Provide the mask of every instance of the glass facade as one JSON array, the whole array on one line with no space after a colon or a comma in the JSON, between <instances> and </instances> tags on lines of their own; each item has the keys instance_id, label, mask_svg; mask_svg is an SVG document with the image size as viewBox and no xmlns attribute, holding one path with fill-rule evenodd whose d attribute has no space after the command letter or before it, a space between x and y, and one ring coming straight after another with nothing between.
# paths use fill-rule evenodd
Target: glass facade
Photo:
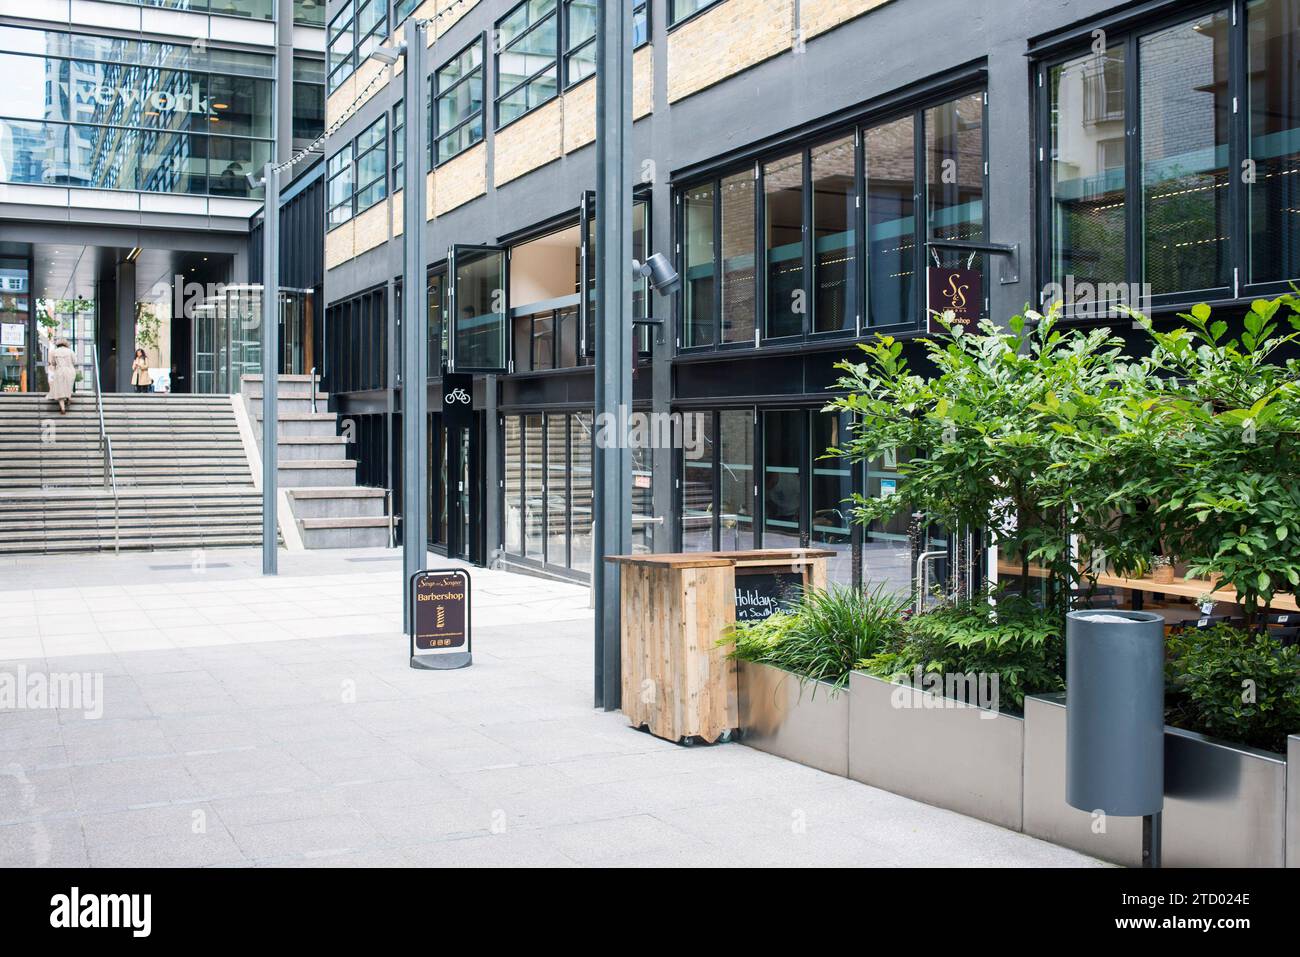
<instances>
[{"instance_id":1,"label":"glass facade","mask_svg":"<svg viewBox=\"0 0 1300 957\"><path fill-rule=\"evenodd\" d=\"M0 392L11 393L32 391L29 366L30 350L34 348L32 323L29 262L25 259L0 258Z\"/></svg>"},{"instance_id":2,"label":"glass facade","mask_svg":"<svg viewBox=\"0 0 1300 957\"><path fill-rule=\"evenodd\" d=\"M1104 47L1043 64L1042 138L1050 153L1043 183L1042 264L1045 280L1073 293L1072 307L1087 302L1110 303L1129 290L1140 289L1155 307L1219 298L1268 296L1300 277L1295 179L1300 172L1300 90L1299 71L1300 0L1253 0L1239 17L1227 4L1179 21L1109 35Z\"/></svg>"},{"instance_id":3,"label":"glass facade","mask_svg":"<svg viewBox=\"0 0 1300 957\"><path fill-rule=\"evenodd\" d=\"M590 575L592 565L593 475L594 414L585 412L542 412L504 415L503 545L508 556L562 571ZM634 553L651 551L654 509L652 471L649 456L634 454L632 483Z\"/></svg>"},{"instance_id":4,"label":"glass facade","mask_svg":"<svg viewBox=\"0 0 1300 957\"><path fill-rule=\"evenodd\" d=\"M869 327L918 327L926 314L926 284L918 280L929 263L946 268L968 261L971 254L943 248L942 242L984 242L986 180L985 95L979 91L912 111L908 115L866 125L793 152L786 152L706 182L687 185L679 194L683 282L680 349L758 345L769 339L781 346L818 337L857 335Z\"/></svg>"},{"instance_id":5,"label":"glass facade","mask_svg":"<svg viewBox=\"0 0 1300 957\"><path fill-rule=\"evenodd\" d=\"M306 57L294 56L293 61L293 102L292 135L295 140L313 141L323 133L325 120L325 66L322 60Z\"/></svg>"},{"instance_id":6,"label":"glass facade","mask_svg":"<svg viewBox=\"0 0 1300 957\"><path fill-rule=\"evenodd\" d=\"M213 48L0 26L0 71L12 84L0 104L0 178L3 182L244 197L257 195L245 176L262 168L272 155L275 63L272 56Z\"/></svg>"}]
</instances>

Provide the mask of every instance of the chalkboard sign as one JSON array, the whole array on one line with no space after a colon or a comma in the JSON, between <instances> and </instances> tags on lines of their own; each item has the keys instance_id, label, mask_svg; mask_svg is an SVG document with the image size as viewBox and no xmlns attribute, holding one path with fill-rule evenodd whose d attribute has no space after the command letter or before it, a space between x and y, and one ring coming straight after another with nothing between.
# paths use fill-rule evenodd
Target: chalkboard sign
<instances>
[{"instance_id":1,"label":"chalkboard sign","mask_svg":"<svg viewBox=\"0 0 1300 957\"><path fill-rule=\"evenodd\" d=\"M754 622L766 620L798 597L802 586L802 574L780 573L737 573L735 588L735 618L737 622Z\"/></svg>"}]
</instances>

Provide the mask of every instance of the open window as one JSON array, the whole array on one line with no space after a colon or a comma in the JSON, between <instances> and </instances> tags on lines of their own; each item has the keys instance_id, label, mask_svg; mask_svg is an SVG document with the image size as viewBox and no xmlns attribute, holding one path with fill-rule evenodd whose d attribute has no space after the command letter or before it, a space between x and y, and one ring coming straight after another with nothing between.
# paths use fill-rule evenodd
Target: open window
<instances>
[{"instance_id":1,"label":"open window","mask_svg":"<svg viewBox=\"0 0 1300 957\"><path fill-rule=\"evenodd\" d=\"M509 265L507 252L503 247L454 245L449 254L450 295L448 304L451 327L449 369L458 372L502 373L508 370L508 315Z\"/></svg>"}]
</instances>

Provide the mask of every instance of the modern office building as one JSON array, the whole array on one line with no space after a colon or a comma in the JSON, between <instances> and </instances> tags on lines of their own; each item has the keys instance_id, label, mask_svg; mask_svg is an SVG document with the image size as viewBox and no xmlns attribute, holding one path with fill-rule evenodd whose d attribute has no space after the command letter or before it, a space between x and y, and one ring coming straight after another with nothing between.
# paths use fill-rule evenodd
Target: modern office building
<instances>
[{"instance_id":1,"label":"modern office building","mask_svg":"<svg viewBox=\"0 0 1300 957\"><path fill-rule=\"evenodd\" d=\"M4 277L0 379L7 393L45 389L40 339L48 328L68 337L86 370L97 353L104 390L127 391L134 347L145 347L154 376L176 392L237 392L240 373L261 370L247 315L256 297L249 233L261 208L260 187L248 179L272 159L283 160L316 141L324 130L324 0L0 0L0 72L7 86L0 100L0 276ZM306 371L317 334L312 324L320 293L317 282L286 289L286 370ZM300 181L320 174L309 158L291 170ZM286 202L304 185L285 183Z\"/></svg>"},{"instance_id":2,"label":"modern office building","mask_svg":"<svg viewBox=\"0 0 1300 957\"><path fill-rule=\"evenodd\" d=\"M889 493L895 462L858 469L822 455L844 437L845 421L821 409L856 341L884 332L906 342L925 334L933 278L957 270L981 315L1001 320L1063 289L1072 322L1106 321L1114 301L1145 305L1161 318L1202 300L1229 311L1300 278L1300 0L1010 2L1006 0L650 0L635 7L635 247L669 256L684 280L671 299L639 290L635 312L665 322L640 334L634 386L638 411L696 415L698 442L637 453L634 481L638 546L660 550L815 545L836 550L835 578L909 581L925 533L899 524L862 530L848 520L845 499ZM429 0L385 5L383 0L330 0L327 120L351 114L326 149L326 384L355 432L366 481L391 488L400 480L399 379L403 162L428 166L428 267L431 410L440 409L443 372L473 373L474 428L447 430L431 415L432 545L453 555L581 578L590 573L595 150L594 3L571 0ZM403 140L403 84L370 51L397 33L408 15L430 20L430 141L412 149ZM930 550L957 548L936 532Z\"/></svg>"}]
</instances>

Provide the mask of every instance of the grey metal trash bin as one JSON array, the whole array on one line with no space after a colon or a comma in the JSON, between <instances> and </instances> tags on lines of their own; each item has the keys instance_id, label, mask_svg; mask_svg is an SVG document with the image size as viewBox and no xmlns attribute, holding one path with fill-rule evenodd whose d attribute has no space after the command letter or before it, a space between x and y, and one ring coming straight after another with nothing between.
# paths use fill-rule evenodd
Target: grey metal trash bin
<instances>
[{"instance_id":1,"label":"grey metal trash bin","mask_svg":"<svg viewBox=\"0 0 1300 957\"><path fill-rule=\"evenodd\" d=\"M1164 620L1150 612L1083 610L1067 614L1067 742L1066 800L1072 807L1126 817L1155 815L1162 810L1164 786Z\"/></svg>"}]
</instances>

